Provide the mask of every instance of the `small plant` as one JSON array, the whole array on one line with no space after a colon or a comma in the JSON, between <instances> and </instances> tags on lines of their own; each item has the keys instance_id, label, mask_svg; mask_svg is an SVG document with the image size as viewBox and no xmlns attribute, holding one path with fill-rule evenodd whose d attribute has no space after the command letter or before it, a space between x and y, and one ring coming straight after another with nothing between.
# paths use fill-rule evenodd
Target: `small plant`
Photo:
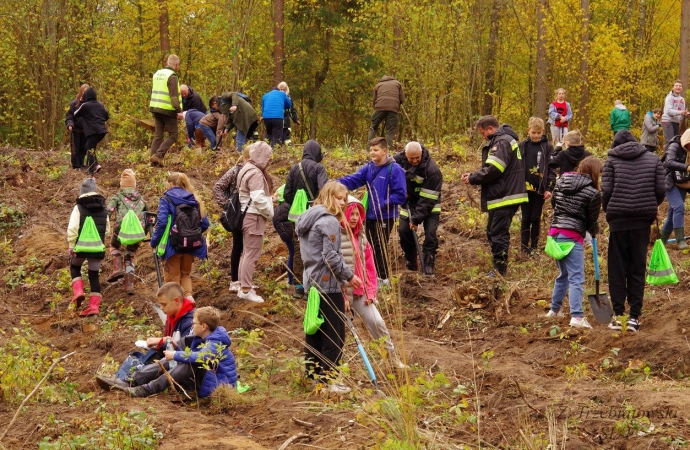
<instances>
[{"instance_id":1,"label":"small plant","mask_svg":"<svg viewBox=\"0 0 690 450\"><path fill-rule=\"evenodd\" d=\"M27 213L20 208L19 209L13 206L4 203L0 203L0 234L6 234L24 225L28 217Z\"/></svg>"},{"instance_id":2,"label":"small plant","mask_svg":"<svg viewBox=\"0 0 690 450\"><path fill-rule=\"evenodd\" d=\"M37 259L34 255L25 264L19 265L16 269L8 271L2 280L13 290L20 286L30 287L34 285L38 282L43 280L47 277L42 274L43 268L45 265L45 261Z\"/></svg>"},{"instance_id":3,"label":"small plant","mask_svg":"<svg viewBox=\"0 0 690 450\"><path fill-rule=\"evenodd\" d=\"M580 380L588 376L588 371L586 363L580 363L573 366L565 365L565 375L566 379L570 382Z\"/></svg>"}]
</instances>

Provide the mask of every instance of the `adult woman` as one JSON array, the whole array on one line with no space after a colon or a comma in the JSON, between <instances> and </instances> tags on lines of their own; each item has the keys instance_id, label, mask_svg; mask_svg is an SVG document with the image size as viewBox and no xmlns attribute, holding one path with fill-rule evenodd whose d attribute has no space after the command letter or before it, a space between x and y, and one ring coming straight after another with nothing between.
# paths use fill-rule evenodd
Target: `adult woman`
<instances>
[{"instance_id":1,"label":"adult woman","mask_svg":"<svg viewBox=\"0 0 690 450\"><path fill-rule=\"evenodd\" d=\"M74 116L74 113L81 104L84 93L90 86L87 84L82 84L80 87L76 96L69 104L68 110L66 114L65 124L70 134L71 158L71 165L73 169L82 169L86 155L85 145L86 141L80 121L76 120Z\"/></svg>"},{"instance_id":2,"label":"adult woman","mask_svg":"<svg viewBox=\"0 0 690 450\"><path fill-rule=\"evenodd\" d=\"M293 101L291 106L288 110L287 107L284 111L283 130L281 143L287 145L291 145L291 121L299 125L299 120L295 106ZM286 93L289 99L290 97L290 91L287 83L283 81L277 85L278 89Z\"/></svg>"},{"instance_id":3,"label":"adult woman","mask_svg":"<svg viewBox=\"0 0 690 450\"><path fill-rule=\"evenodd\" d=\"M666 196L669 205L667 218L661 230L661 239L665 244L668 239L672 231L675 233L676 243L679 249L684 250L689 247L685 240L684 225L684 204L687 190L676 185L680 173L687 173L690 167L687 163L687 152L690 145L690 130L688 130L681 136L674 136L666 147L663 165L666 170L666 175L665 182L667 191Z\"/></svg>"},{"instance_id":4,"label":"adult woman","mask_svg":"<svg viewBox=\"0 0 690 450\"><path fill-rule=\"evenodd\" d=\"M679 80L675 80L672 89L666 97L665 100L661 121L665 142L667 143L671 141L673 137L679 135L679 127L683 117L688 115L684 98L680 95L683 89L683 83Z\"/></svg>"},{"instance_id":5,"label":"adult woman","mask_svg":"<svg viewBox=\"0 0 690 450\"><path fill-rule=\"evenodd\" d=\"M560 87L556 92L556 99L550 104L548 114L549 117L548 122L550 125L553 145L562 141L563 136L568 133L569 123L573 115L571 107L569 103L565 101L566 90Z\"/></svg>"}]
</instances>

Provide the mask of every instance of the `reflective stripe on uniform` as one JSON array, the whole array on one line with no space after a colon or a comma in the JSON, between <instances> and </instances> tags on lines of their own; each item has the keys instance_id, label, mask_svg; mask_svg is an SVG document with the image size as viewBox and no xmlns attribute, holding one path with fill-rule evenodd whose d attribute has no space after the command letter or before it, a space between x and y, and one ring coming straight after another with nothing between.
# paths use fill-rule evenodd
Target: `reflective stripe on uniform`
<instances>
[{"instance_id":1,"label":"reflective stripe on uniform","mask_svg":"<svg viewBox=\"0 0 690 450\"><path fill-rule=\"evenodd\" d=\"M504 172L506 167L507 167L507 164L499 158L496 157L492 155L491 155L487 157L486 163L494 166L500 170L502 172Z\"/></svg>"},{"instance_id":2,"label":"reflective stripe on uniform","mask_svg":"<svg viewBox=\"0 0 690 450\"><path fill-rule=\"evenodd\" d=\"M440 214L441 210L441 204L439 203L437 203L432 210L432 214Z\"/></svg>"},{"instance_id":3,"label":"reflective stripe on uniform","mask_svg":"<svg viewBox=\"0 0 690 450\"><path fill-rule=\"evenodd\" d=\"M659 271L655 271L649 270L648 273L649 276L657 277L661 277L668 276L674 273L674 268L670 268L665 270Z\"/></svg>"},{"instance_id":4,"label":"reflective stripe on uniform","mask_svg":"<svg viewBox=\"0 0 690 450\"><path fill-rule=\"evenodd\" d=\"M120 238L129 239L145 239L145 234L143 233L123 233L121 232L117 234Z\"/></svg>"},{"instance_id":5,"label":"reflective stripe on uniform","mask_svg":"<svg viewBox=\"0 0 690 450\"><path fill-rule=\"evenodd\" d=\"M512 150L516 152L517 154L517 159L520 160L522 159L522 156L519 150L519 146L516 140L512 139L510 143Z\"/></svg>"},{"instance_id":6,"label":"reflective stripe on uniform","mask_svg":"<svg viewBox=\"0 0 690 450\"><path fill-rule=\"evenodd\" d=\"M411 180L418 184L422 184L423 183L425 179L422 177L418 175L417 175Z\"/></svg>"},{"instance_id":7,"label":"reflective stripe on uniform","mask_svg":"<svg viewBox=\"0 0 690 450\"><path fill-rule=\"evenodd\" d=\"M528 197L527 193L522 193L520 194L510 195L502 198L489 201L487 201L487 209L489 210L507 206L517 204L528 202Z\"/></svg>"},{"instance_id":8,"label":"reflective stripe on uniform","mask_svg":"<svg viewBox=\"0 0 690 450\"><path fill-rule=\"evenodd\" d=\"M296 220L302 215L300 214L289 214L288 216L288 220L292 222L296 222Z\"/></svg>"},{"instance_id":9,"label":"reflective stripe on uniform","mask_svg":"<svg viewBox=\"0 0 690 450\"><path fill-rule=\"evenodd\" d=\"M420 197L426 198L434 200L438 200L440 196L440 192L438 191L431 190L422 188L420 192Z\"/></svg>"},{"instance_id":10,"label":"reflective stripe on uniform","mask_svg":"<svg viewBox=\"0 0 690 450\"><path fill-rule=\"evenodd\" d=\"M399 216L400 214L400 217L408 218L409 217L408 212L406 209L400 209Z\"/></svg>"}]
</instances>

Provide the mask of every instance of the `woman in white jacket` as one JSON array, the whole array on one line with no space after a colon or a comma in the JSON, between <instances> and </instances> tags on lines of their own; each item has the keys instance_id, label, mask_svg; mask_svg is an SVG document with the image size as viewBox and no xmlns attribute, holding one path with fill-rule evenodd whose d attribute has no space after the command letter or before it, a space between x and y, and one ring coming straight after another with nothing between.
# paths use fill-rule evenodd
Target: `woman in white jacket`
<instances>
[{"instance_id":1,"label":"woman in white jacket","mask_svg":"<svg viewBox=\"0 0 690 450\"><path fill-rule=\"evenodd\" d=\"M253 275L256 263L260 256L267 220L271 220L274 213L271 193L272 189L270 176L266 171L274 150L266 143L261 141L251 145L249 152L249 160L238 174L237 180L242 211L246 211L243 223L243 251L239 267L239 276L241 287L237 294L239 298L258 303L265 301L253 290Z\"/></svg>"}]
</instances>

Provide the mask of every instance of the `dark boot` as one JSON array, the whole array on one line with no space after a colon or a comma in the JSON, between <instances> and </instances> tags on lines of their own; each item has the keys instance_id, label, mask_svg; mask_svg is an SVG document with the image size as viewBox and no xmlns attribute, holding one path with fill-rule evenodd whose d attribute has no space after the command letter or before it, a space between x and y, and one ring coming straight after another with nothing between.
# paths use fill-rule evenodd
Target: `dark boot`
<instances>
[{"instance_id":1,"label":"dark boot","mask_svg":"<svg viewBox=\"0 0 690 450\"><path fill-rule=\"evenodd\" d=\"M89 306L79 314L81 316L99 315L99 308L101 300L101 293L91 293L89 299Z\"/></svg>"},{"instance_id":2,"label":"dark boot","mask_svg":"<svg viewBox=\"0 0 690 450\"><path fill-rule=\"evenodd\" d=\"M675 236L677 245L679 250L684 250L688 249L688 245L685 240L684 229L684 228L680 227L682 228L675 228L674 231Z\"/></svg>"},{"instance_id":3,"label":"dark boot","mask_svg":"<svg viewBox=\"0 0 690 450\"><path fill-rule=\"evenodd\" d=\"M431 253L425 253L424 256L424 275L427 276L433 277L434 273L435 255Z\"/></svg>"},{"instance_id":4,"label":"dark boot","mask_svg":"<svg viewBox=\"0 0 690 450\"><path fill-rule=\"evenodd\" d=\"M418 269L417 256L411 257L413 258L408 258L407 255L405 256L406 260L405 266L407 270L413 271L417 271Z\"/></svg>"},{"instance_id":5,"label":"dark boot","mask_svg":"<svg viewBox=\"0 0 690 450\"><path fill-rule=\"evenodd\" d=\"M115 254L117 255L113 255L113 272L107 280L107 282L111 283L120 279L125 276L123 269L123 257L119 254Z\"/></svg>"},{"instance_id":6,"label":"dark boot","mask_svg":"<svg viewBox=\"0 0 690 450\"><path fill-rule=\"evenodd\" d=\"M660 235L659 237L664 245L666 245L671 233L666 232L662 230L660 230Z\"/></svg>"},{"instance_id":7,"label":"dark boot","mask_svg":"<svg viewBox=\"0 0 690 450\"><path fill-rule=\"evenodd\" d=\"M134 266L130 256L128 254L125 258L125 275L124 288L125 292L129 295L134 295Z\"/></svg>"},{"instance_id":8,"label":"dark boot","mask_svg":"<svg viewBox=\"0 0 690 450\"><path fill-rule=\"evenodd\" d=\"M145 385L133 387L123 387L116 385L112 386L113 389L119 390L124 392L128 395L133 398L140 398L147 397L151 395L151 393Z\"/></svg>"},{"instance_id":9,"label":"dark boot","mask_svg":"<svg viewBox=\"0 0 690 450\"><path fill-rule=\"evenodd\" d=\"M71 303L74 303L76 306L76 308L80 308L82 303L85 299L84 288L83 290L84 284L82 278L78 277L72 281L72 289L74 294Z\"/></svg>"}]
</instances>

